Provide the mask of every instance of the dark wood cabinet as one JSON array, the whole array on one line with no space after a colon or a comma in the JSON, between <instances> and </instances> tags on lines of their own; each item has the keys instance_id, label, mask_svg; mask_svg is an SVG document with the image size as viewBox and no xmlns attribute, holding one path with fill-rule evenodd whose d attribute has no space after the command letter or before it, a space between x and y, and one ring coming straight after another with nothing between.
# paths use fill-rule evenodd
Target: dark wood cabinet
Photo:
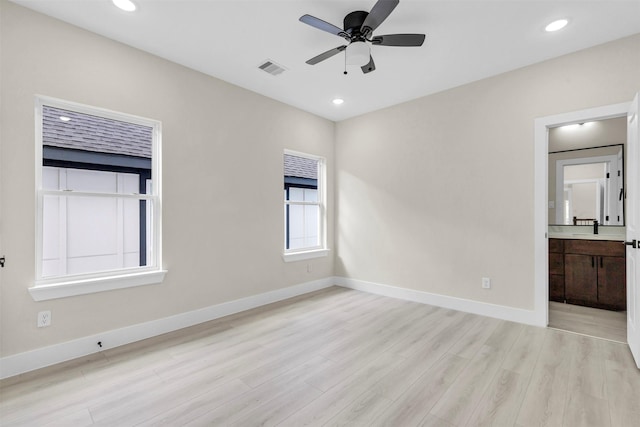
<instances>
[{"instance_id":1,"label":"dark wood cabinet","mask_svg":"<svg viewBox=\"0 0 640 427\"><path fill-rule=\"evenodd\" d=\"M626 266L624 257L611 257L601 256L598 271L598 303L603 306L612 308L618 310L626 310Z\"/></svg>"},{"instance_id":2,"label":"dark wood cabinet","mask_svg":"<svg viewBox=\"0 0 640 427\"><path fill-rule=\"evenodd\" d=\"M564 301L568 303L615 310L626 310L626 282L625 247L621 242L588 240L571 240L549 239L549 299L553 301Z\"/></svg>"},{"instance_id":3,"label":"dark wood cabinet","mask_svg":"<svg viewBox=\"0 0 640 427\"><path fill-rule=\"evenodd\" d=\"M565 301L572 304L589 305L597 304L598 290L598 274L595 257L590 255L565 254L564 258L565 262Z\"/></svg>"},{"instance_id":4,"label":"dark wood cabinet","mask_svg":"<svg viewBox=\"0 0 640 427\"><path fill-rule=\"evenodd\" d=\"M557 239L549 239L549 297L550 301L565 302L565 287L564 254L564 247L563 240Z\"/></svg>"}]
</instances>

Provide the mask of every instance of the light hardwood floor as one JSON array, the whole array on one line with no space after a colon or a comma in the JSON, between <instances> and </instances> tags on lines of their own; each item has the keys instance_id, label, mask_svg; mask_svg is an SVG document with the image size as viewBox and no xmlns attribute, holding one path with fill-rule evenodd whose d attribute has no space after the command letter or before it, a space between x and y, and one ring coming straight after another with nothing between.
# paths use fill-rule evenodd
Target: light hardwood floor
<instances>
[{"instance_id":1,"label":"light hardwood floor","mask_svg":"<svg viewBox=\"0 0 640 427\"><path fill-rule=\"evenodd\" d=\"M627 343L626 316L626 311L613 311L556 302L549 302L549 327L606 339L623 343Z\"/></svg>"},{"instance_id":2,"label":"light hardwood floor","mask_svg":"<svg viewBox=\"0 0 640 427\"><path fill-rule=\"evenodd\" d=\"M335 287L232 316L6 380L1 382L0 421L1 426L58 426L201 425L244 426L263 425L298 426L309 425L404 426L637 426L640 419L640 375L626 345L550 329L533 327Z\"/></svg>"}]
</instances>

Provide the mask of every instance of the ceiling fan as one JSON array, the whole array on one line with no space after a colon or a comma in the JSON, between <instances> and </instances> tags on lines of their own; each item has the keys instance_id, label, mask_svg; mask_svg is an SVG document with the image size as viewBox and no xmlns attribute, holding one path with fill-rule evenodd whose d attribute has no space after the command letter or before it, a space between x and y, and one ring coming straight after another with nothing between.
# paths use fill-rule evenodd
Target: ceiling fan
<instances>
[{"instance_id":1,"label":"ceiling fan","mask_svg":"<svg viewBox=\"0 0 640 427\"><path fill-rule=\"evenodd\" d=\"M404 47L417 47L422 45L425 39L425 34L396 34L373 36L373 33L384 20L388 17L398 4L400 0L378 0L370 12L360 11L355 11L346 15L343 22L343 29L313 16L307 14L300 17L300 21L313 27L344 38L350 43L329 50L306 61L307 64L314 65L346 50L345 57L345 63L351 65L359 65L365 74L375 70L375 64L370 52L370 48L367 43L374 45ZM345 68L344 74L348 74Z\"/></svg>"}]
</instances>

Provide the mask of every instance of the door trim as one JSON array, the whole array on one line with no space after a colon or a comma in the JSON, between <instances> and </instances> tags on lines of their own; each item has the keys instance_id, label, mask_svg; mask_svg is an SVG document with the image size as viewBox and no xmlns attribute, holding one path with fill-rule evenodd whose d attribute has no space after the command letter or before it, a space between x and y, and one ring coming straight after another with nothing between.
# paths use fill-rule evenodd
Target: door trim
<instances>
[{"instance_id":1,"label":"door trim","mask_svg":"<svg viewBox=\"0 0 640 427\"><path fill-rule=\"evenodd\" d=\"M537 118L534 123L534 288L535 318L538 326L548 327L548 255L547 240L548 218L548 132L550 128L587 121L607 119L626 116L629 110L630 102L615 104Z\"/></svg>"}]
</instances>

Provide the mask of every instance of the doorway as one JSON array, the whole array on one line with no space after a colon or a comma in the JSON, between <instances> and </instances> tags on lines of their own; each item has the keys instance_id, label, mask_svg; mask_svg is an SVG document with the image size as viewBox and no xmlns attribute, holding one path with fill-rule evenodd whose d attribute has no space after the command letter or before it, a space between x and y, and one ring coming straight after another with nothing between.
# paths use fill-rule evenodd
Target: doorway
<instances>
[{"instance_id":1,"label":"doorway","mask_svg":"<svg viewBox=\"0 0 640 427\"><path fill-rule=\"evenodd\" d=\"M630 103L622 103L613 105L584 110L536 119L535 124L535 179L534 199L535 203L534 223L535 265L535 307L537 323L545 327L549 325L550 306L549 301L549 265L548 252L549 200L549 136L549 131L553 128L621 117L626 117Z\"/></svg>"},{"instance_id":2,"label":"doorway","mask_svg":"<svg viewBox=\"0 0 640 427\"><path fill-rule=\"evenodd\" d=\"M623 204L618 198L623 199L624 177L623 155L627 138L626 116L549 128L548 136L549 164L548 168L549 204L548 218L550 299L549 304L549 327L620 342L626 344L626 295L624 249L620 243L625 239ZM612 259L613 252L619 255Z\"/></svg>"}]
</instances>

